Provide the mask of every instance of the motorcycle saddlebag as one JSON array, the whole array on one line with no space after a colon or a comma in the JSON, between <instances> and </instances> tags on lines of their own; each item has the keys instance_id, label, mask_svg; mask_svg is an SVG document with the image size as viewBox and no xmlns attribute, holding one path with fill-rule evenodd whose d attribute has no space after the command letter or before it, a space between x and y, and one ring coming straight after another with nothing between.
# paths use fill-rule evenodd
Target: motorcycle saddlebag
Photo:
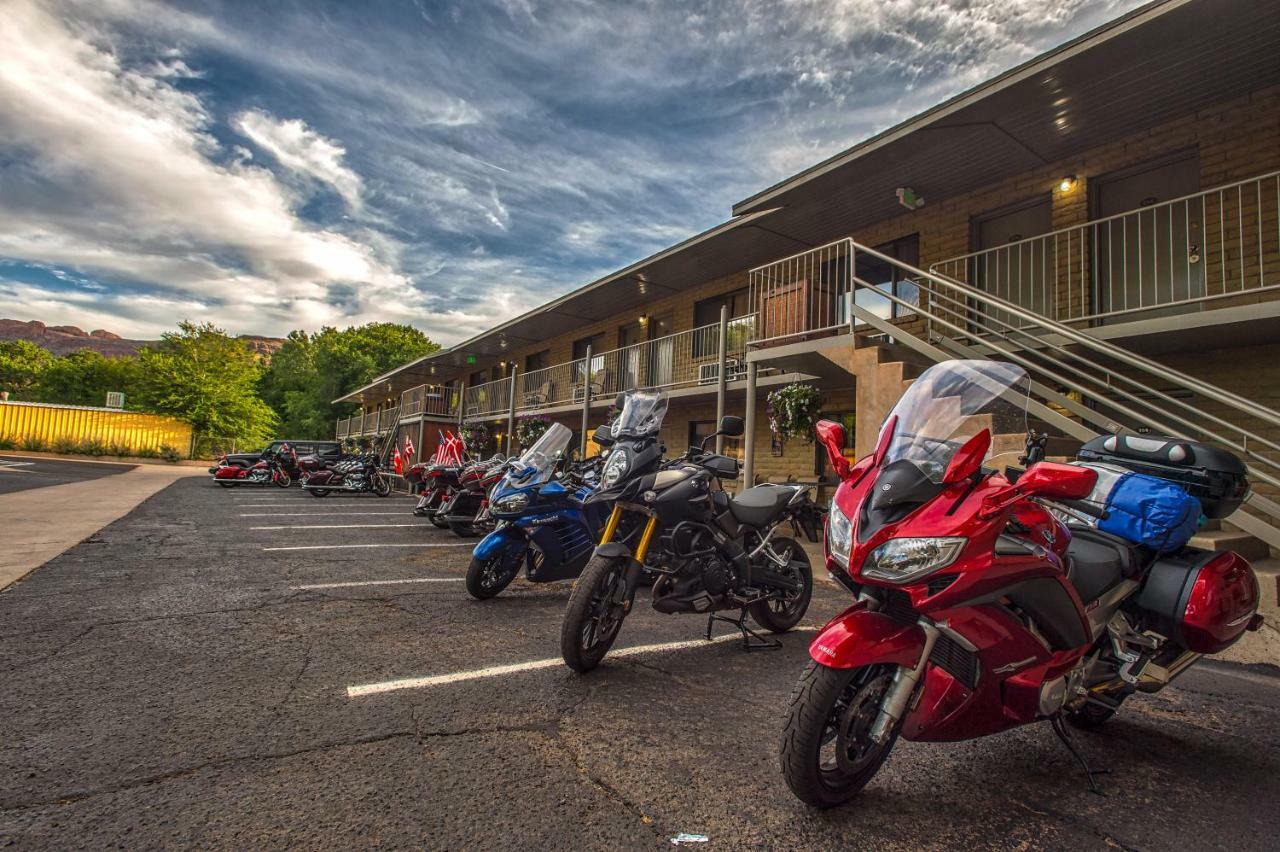
<instances>
[{"instance_id":1,"label":"motorcycle saddlebag","mask_svg":"<svg viewBox=\"0 0 1280 852\"><path fill-rule=\"evenodd\" d=\"M1198 500L1206 517L1213 519L1225 518L1237 509L1249 491L1245 465L1232 453L1206 444L1170 437L1125 434L1100 436L1089 441L1077 453L1081 461L1118 465L1132 471L1176 483Z\"/></svg>"},{"instance_id":2,"label":"motorcycle saddlebag","mask_svg":"<svg viewBox=\"0 0 1280 852\"><path fill-rule=\"evenodd\" d=\"M1221 551L1209 552L1189 549L1176 554L1163 556L1152 565L1137 596L1137 604L1144 614L1146 627L1167 637L1188 650L1203 654L1217 653L1232 645L1250 626L1259 603L1259 586L1249 563L1236 553Z\"/></svg>"}]
</instances>

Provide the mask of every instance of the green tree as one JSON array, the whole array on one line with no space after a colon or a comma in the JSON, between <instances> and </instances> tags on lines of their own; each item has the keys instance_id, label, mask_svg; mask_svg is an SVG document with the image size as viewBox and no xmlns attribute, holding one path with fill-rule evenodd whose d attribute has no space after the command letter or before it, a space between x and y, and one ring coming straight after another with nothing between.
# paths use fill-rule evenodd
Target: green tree
<instances>
[{"instance_id":1,"label":"green tree","mask_svg":"<svg viewBox=\"0 0 1280 852\"><path fill-rule=\"evenodd\" d=\"M190 422L198 435L231 437L250 442L264 442L270 439L276 426L277 416L258 394L261 368L253 352L241 341L232 338L211 324L198 325L183 321L177 333L166 333L158 346L142 350L138 356L139 376L137 395L138 405L150 411L169 414Z\"/></svg>"},{"instance_id":2,"label":"green tree","mask_svg":"<svg viewBox=\"0 0 1280 852\"><path fill-rule=\"evenodd\" d=\"M108 358L93 350L83 349L59 358L54 358L41 374L31 393L38 401L76 405L103 406L108 392L117 391L125 393L127 407L131 407L139 378L138 359L134 357L122 357Z\"/></svg>"},{"instance_id":3,"label":"green tree","mask_svg":"<svg viewBox=\"0 0 1280 852\"><path fill-rule=\"evenodd\" d=\"M352 413L353 405L333 405L332 400L404 363L435 351L441 347L412 326L389 323L372 323L340 330L327 326L314 335L294 331L272 358L260 385L263 398L279 416L281 437L318 439L331 437L335 420Z\"/></svg>"},{"instance_id":4,"label":"green tree","mask_svg":"<svg viewBox=\"0 0 1280 852\"><path fill-rule=\"evenodd\" d=\"M21 394L34 386L53 360L53 356L45 349L25 340L0 341L0 390L8 391L16 395Z\"/></svg>"}]
</instances>

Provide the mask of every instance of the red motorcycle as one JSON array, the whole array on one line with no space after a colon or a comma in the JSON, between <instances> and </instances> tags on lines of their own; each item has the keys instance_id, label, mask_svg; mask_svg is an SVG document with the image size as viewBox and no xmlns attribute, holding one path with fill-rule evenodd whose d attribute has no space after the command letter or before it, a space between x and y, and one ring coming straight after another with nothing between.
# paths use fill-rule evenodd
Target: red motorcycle
<instances>
[{"instance_id":1,"label":"red motorcycle","mask_svg":"<svg viewBox=\"0 0 1280 852\"><path fill-rule=\"evenodd\" d=\"M406 472L405 477L412 492L419 497L413 512L415 516L427 518L436 527L447 528L449 524L440 510L460 488L459 477L463 469L463 465L443 465L427 462L423 462L412 465Z\"/></svg>"},{"instance_id":2,"label":"red motorcycle","mask_svg":"<svg viewBox=\"0 0 1280 852\"><path fill-rule=\"evenodd\" d=\"M490 528L493 522L489 510L489 493L504 477L512 460L500 455L495 455L491 459L475 461L461 469L456 490L440 507L436 513L457 536L467 538L479 536Z\"/></svg>"},{"instance_id":3,"label":"red motorcycle","mask_svg":"<svg viewBox=\"0 0 1280 852\"><path fill-rule=\"evenodd\" d=\"M1098 528L1124 518L1118 505L1093 503L1100 476L1134 476L1130 471L1167 472L1179 495L1194 494L1208 517L1223 517L1236 509L1247 491L1243 465L1223 451L1186 440L1112 435L1086 444L1104 453L1115 469L1036 461L1034 436L1027 444L1031 463L1024 471L984 467L994 434L1027 433L1028 376L1018 366L982 361L950 361L933 366L914 382L885 422L874 453L852 465L842 456L843 428L825 420L816 429L841 480L827 520L826 563L831 575L857 597L856 603L824 627L809 647L811 660L790 698L780 756L786 782L802 801L823 808L850 800L867 784L888 756L898 736L914 741L960 741L1047 719L1097 789L1093 770L1073 743L1064 721L1083 728L1101 725L1132 694L1157 692L1205 654L1218 653L1261 624L1258 584L1250 565L1235 553L1142 545Z\"/></svg>"},{"instance_id":4,"label":"red motorcycle","mask_svg":"<svg viewBox=\"0 0 1280 852\"><path fill-rule=\"evenodd\" d=\"M277 452L264 453L263 458L251 466L246 468L231 464L219 464L212 477L216 483L225 488L237 487L241 485L266 486L273 484L282 488L289 488L295 478L289 471L298 471L298 458L292 449L286 445Z\"/></svg>"}]
</instances>

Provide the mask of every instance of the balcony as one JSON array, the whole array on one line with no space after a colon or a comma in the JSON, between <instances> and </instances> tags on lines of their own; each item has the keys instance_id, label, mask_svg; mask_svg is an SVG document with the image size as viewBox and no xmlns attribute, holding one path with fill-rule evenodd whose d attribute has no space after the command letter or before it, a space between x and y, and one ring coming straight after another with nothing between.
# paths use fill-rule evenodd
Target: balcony
<instances>
[{"instance_id":1,"label":"balcony","mask_svg":"<svg viewBox=\"0 0 1280 852\"><path fill-rule=\"evenodd\" d=\"M493 419L510 413L561 412L579 409L586 401L609 402L620 392L640 388L714 391L718 385L721 362L721 324L715 323L627 346L540 369L467 388L464 395L464 420ZM725 326L724 366L727 383L746 379L746 345L755 333L755 315L732 319Z\"/></svg>"},{"instance_id":2,"label":"balcony","mask_svg":"<svg viewBox=\"0 0 1280 852\"><path fill-rule=\"evenodd\" d=\"M339 440L388 434L398 422L421 416L456 419L458 410L459 394L457 389L439 385L420 385L403 392L397 406L379 411L356 415L336 421L335 436Z\"/></svg>"},{"instance_id":3,"label":"balcony","mask_svg":"<svg viewBox=\"0 0 1280 852\"><path fill-rule=\"evenodd\" d=\"M933 264L931 271L979 289L1054 320L1101 325L1256 302L1280 288L1280 171L1164 202Z\"/></svg>"}]
</instances>

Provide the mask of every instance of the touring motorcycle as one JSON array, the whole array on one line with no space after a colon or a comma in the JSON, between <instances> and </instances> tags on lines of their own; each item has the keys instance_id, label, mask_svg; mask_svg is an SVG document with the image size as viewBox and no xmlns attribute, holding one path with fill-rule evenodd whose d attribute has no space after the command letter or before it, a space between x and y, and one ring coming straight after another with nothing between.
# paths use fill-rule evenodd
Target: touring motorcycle
<instances>
[{"instance_id":1,"label":"touring motorcycle","mask_svg":"<svg viewBox=\"0 0 1280 852\"><path fill-rule=\"evenodd\" d=\"M614 503L598 545L572 591L562 626L561 647L566 664L579 673L594 669L608 652L632 606L643 573L653 577L652 605L658 612L707 614L707 639L716 620L732 623L742 634L745 649L782 647L746 626L747 615L770 632L781 633L793 629L807 610L812 590L812 570L804 550L796 540L776 534L785 522L816 537L816 513L806 486L760 485L730 497L720 483L739 477L738 460L707 451L707 443L720 435L736 437L744 432L741 418L724 416L714 434L676 459L663 461L664 448L657 436L668 405L665 393L638 391L626 394L621 413L605 438L614 443L603 465L600 485L586 503ZM634 549L616 536L626 520L640 529ZM716 613L739 610L738 618L727 618Z\"/></svg>"},{"instance_id":2,"label":"touring motorcycle","mask_svg":"<svg viewBox=\"0 0 1280 852\"><path fill-rule=\"evenodd\" d=\"M381 469L380 460L376 452L368 452L334 463L331 467L310 473L301 486L315 497L324 497L333 492L362 493L371 493L379 497L386 497L391 493L392 487L390 479Z\"/></svg>"},{"instance_id":3,"label":"touring motorcycle","mask_svg":"<svg viewBox=\"0 0 1280 852\"><path fill-rule=\"evenodd\" d=\"M298 472L298 460L296 454L287 444L273 452L264 451L260 460L247 468L232 464L221 464L214 469L213 480L226 489L243 485L260 486L275 485L282 488L287 488L294 482Z\"/></svg>"},{"instance_id":4,"label":"touring motorcycle","mask_svg":"<svg viewBox=\"0 0 1280 852\"><path fill-rule=\"evenodd\" d=\"M489 495L490 512L497 525L476 547L466 578L467 591L476 599L488 599L500 593L525 565L527 579L532 582L550 582L577 577L591 555L595 541L610 507L605 502L585 502L597 478L599 464L596 459L570 464L567 453L573 432L563 424L555 423L515 462ZM557 467L566 469L557 477Z\"/></svg>"},{"instance_id":5,"label":"touring motorcycle","mask_svg":"<svg viewBox=\"0 0 1280 852\"><path fill-rule=\"evenodd\" d=\"M488 460L476 461L462 468L458 475L458 484L456 489L440 506L432 520L442 518L447 526L459 537L467 538L476 537L491 527L492 519L489 509L489 491L502 479L513 460L497 454Z\"/></svg>"},{"instance_id":6,"label":"touring motorcycle","mask_svg":"<svg viewBox=\"0 0 1280 852\"><path fill-rule=\"evenodd\" d=\"M994 434L1025 433L1029 378L1018 366L984 361L950 361L930 367L904 394L882 427L874 452L853 465L842 456L843 427L820 421L816 430L841 480L827 520L826 568L858 601L824 627L810 645L811 660L790 697L780 751L782 773L795 796L814 806L829 807L852 799L876 774L899 736L911 741L959 741L991 734L1046 719L1083 769L1096 792L1095 772L1072 742L1066 723L1089 728L1105 722L1130 695L1159 691L1203 655L1218 653L1260 625L1258 584L1249 563L1235 553L1143 545L1106 530L1125 518L1121 506L1096 500L1100 472L1090 466L1039 461L1001 473L985 465ZM1227 453L1195 442L1146 436L1106 436L1085 446L1101 446L1122 477L1131 470L1167 474L1200 499L1205 514L1220 519L1236 509L1247 491L1243 465ZM1158 507L1133 516L1139 526L1150 523Z\"/></svg>"}]
</instances>

